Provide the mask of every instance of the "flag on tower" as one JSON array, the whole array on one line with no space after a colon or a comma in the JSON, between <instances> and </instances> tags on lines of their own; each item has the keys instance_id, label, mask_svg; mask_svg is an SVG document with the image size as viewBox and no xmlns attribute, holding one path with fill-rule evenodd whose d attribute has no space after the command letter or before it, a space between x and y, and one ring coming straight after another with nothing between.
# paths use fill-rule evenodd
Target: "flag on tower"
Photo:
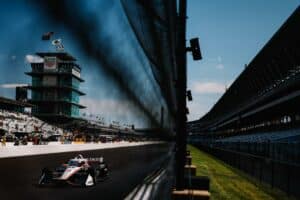
<instances>
[{"instance_id":1,"label":"flag on tower","mask_svg":"<svg viewBox=\"0 0 300 200\"><path fill-rule=\"evenodd\" d=\"M48 33L44 33L42 36L42 40L50 40L51 36L55 33L53 32L46 32Z\"/></svg>"}]
</instances>

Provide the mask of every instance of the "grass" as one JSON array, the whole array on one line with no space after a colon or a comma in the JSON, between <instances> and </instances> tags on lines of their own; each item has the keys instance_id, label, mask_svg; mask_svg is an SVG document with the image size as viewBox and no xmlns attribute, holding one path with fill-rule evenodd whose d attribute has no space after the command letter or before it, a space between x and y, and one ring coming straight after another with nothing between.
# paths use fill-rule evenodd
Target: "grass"
<instances>
[{"instance_id":1,"label":"grass","mask_svg":"<svg viewBox=\"0 0 300 200\"><path fill-rule=\"evenodd\" d=\"M190 150L192 158L192 163L197 166L197 176L208 176L210 179L210 191L212 200L292 200L286 194L278 190L273 189L269 186L265 184L260 183L254 179L239 170L232 167L210 155L201 151L193 146L189 145L188 148Z\"/></svg>"}]
</instances>

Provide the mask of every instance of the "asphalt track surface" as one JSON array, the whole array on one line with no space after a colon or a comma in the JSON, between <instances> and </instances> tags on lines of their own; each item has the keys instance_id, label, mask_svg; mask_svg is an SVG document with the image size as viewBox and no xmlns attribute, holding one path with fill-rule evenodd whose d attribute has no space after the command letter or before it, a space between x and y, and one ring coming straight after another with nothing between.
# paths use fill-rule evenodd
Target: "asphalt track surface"
<instances>
[{"instance_id":1,"label":"asphalt track surface","mask_svg":"<svg viewBox=\"0 0 300 200\"><path fill-rule=\"evenodd\" d=\"M40 188L35 185L41 173L41 168L46 167L53 168L59 165L65 161L77 155L71 152L36 156L31 156L19 158L6 158L0 159L0 200L13 200L17 199L32 200L85 200L83 199L91 200L95 199L100 200L114 200L123 199L139 184L140 184L147 175L161 166L165 160L171 144L157 144L133 147L125 147L119 148L80 152L84 157L96 157L103 156L108 164L111 171L109 179L103 182L99 182L95 187L83 188L67 186L61 187L52 187Z\"/></svg>"}]
</instances>

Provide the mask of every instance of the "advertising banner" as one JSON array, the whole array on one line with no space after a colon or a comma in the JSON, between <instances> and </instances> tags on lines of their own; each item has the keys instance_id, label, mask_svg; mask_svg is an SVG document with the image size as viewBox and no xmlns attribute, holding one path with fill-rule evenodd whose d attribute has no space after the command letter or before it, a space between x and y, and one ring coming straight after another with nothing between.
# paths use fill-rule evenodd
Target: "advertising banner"
<instances>
[{"instance_id":1,"label":"advertising banner","mask_svg":"<svg viewBox=\"0 0 300 200\"><path fill-rule=\"evenodd\" d=\"M80 72L74 69L72 69L72 74L75 76L80 78Z\"/></svg>"},{"instance_id":2,"label":"advertising banner","mask_svg":"<svg viewBox=\"0 0 300 200\"><path fill-rule=\"evenodd\" d=\"M56 57L45 57L44 60L44 70L47 71L56 71L57 69L57 61Z\"/></svg>"}]
</instances>

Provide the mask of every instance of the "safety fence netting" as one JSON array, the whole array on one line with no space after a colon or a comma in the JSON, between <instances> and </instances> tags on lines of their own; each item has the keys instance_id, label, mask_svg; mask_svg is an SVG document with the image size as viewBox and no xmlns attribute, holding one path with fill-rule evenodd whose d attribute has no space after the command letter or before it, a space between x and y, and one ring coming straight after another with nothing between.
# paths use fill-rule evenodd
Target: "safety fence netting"
<instances>
[{"instance_id":1,"label":"safety fence netting","mask_svg":"<svg viewBox=\"0 0 300 200\"><path fill-rule=\"evenodd\" d=\"M77 46L88 59L92 60L95 65L99 70L99 78L104 77L106 81L104 86L99 84L99 94L103 88L111 88L111 94L129 102L128 112L137 112L136 116L145 121L148 127L163 127L169 130L173 130L176 107L175 89L176 71L176 1L166 0L157 0L153 1L139 0L129 0L111 1L107 0L99 1L78 1L58 0L40 1L32 0L30 5L39 12L52 27L59 27L67 31L75 42Z\"/></svg>"}]
</instances>

